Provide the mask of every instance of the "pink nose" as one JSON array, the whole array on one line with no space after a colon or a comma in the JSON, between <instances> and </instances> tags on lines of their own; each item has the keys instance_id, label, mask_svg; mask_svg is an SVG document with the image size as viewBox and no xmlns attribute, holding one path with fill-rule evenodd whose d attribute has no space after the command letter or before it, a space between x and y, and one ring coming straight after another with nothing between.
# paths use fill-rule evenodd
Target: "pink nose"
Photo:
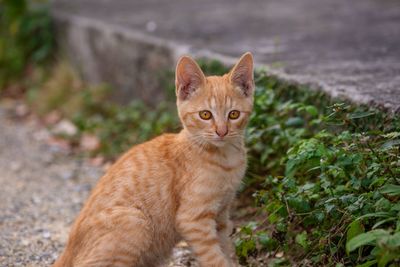
<instances>
[{"instance_id":1,"label":"pink nose","mask_svg":"<svg viewBox=\"0 0 400 267\"><path fill-rule=\"evenodd\" d=\"M228 130L227 126L222 126L224 127L217 127L216 132L219 137L223 137L227 135L228 131Z\"/></svg>"}]
</instances>

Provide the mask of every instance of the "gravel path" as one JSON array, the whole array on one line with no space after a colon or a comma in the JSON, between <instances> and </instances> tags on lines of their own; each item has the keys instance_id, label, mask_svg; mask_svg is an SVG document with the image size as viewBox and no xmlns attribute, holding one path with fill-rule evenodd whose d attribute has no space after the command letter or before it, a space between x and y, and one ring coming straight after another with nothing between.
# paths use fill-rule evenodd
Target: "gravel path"
<instances>
[{"instance_id":1,"label":"gravel path","mask_svg":"<svg viewBox=\"0 0 400 267\"><path fill-rule=\"evenodd\" d=\"M68 151L56 146L47 144L45 141L48 137L45 130L32 120L21 122L16 121L5 106L0 104L0 266L48 266L55 260L65 244L70 226L92 188L103 172L100 168L91 166L84 160L68 154ZM175 248L173 259L165 266L195 266L186 245L182 243L179 248Z\"/></svg>"}]
</instances>

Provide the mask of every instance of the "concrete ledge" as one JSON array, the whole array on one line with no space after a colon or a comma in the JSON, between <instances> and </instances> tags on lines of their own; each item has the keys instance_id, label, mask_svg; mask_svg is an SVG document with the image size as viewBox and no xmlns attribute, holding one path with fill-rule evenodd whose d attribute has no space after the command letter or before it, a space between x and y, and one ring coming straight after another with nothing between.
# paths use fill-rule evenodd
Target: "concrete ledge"
<instances>
[{"instance_id":1,"label":"concrete ledge","mask_svg":"<svg viewBox=\"0 0 400 267\"><path fill-rule=\"evenodd\" d=\"M377 106L396 112L400 112L400 7L397 1L356 0L351 5L345 0L327 1L323 3L319 0L240 1L235 5L227 5L227 0L221 2L208 0L201 4L193 0L164 2L156 0L143 1L133 0L98 1L90 0L56 0L52 10L61 46L86 79L92 82L105 82L115 86L114 99L125 103L136 97L155 104L164 97L162 77L166 70L173 70L177 59L181 54L217 59L227 65L232 65L242 53L248 50L253 52L258 66L267 68L268 72L281 79L323 91L334 97L344 97L355 102ZM158 26L154 31L145 27L153 23ZM309 7L315 7L311 13Z\"/></svg>"},{"instance_id":2,"label":"concrete ledge","mask_svg":"<svg viewBox=\"0 0 400 267\"><path fill-rule=\"evenodd\" d=\"M150 103L156 104L165 98L164 82L163 77L166 71L173 71L176 63L180 56L188 54L196 58L216 59L225 65L230 66L234 64L238 58L217 53L204 49L194 49L187 45L151 36L135 30L118 25L113 25L97 19L81 17L53 10L52 15L57 32L58 43L62 52L66 54L68 58L83 76L85 80L95 84L107 83L113 85L117 90L112 93L114 100L126 104L133 99L138 98ZM266 68L263 64L256 62L256 66ZM270 70L280 76L285 74Z\"/></svg>"},{"instance_id":3,"label":"concrete ledge","mask_svg":"<svg viewBox=\"0 0 400 267\"><path fill-rule=\"evenodd\" d=\"M165 98L162 81L162 76L175 64L177 50L175 45L118 26L110 25L101 21L55 12L53 15L57 31L59 46L87 81L97 84L105 83L110 84L117 89L112 94L115 101L127 103L136 97L151 103L156 103Z\"/></svg>"}]
</instances>

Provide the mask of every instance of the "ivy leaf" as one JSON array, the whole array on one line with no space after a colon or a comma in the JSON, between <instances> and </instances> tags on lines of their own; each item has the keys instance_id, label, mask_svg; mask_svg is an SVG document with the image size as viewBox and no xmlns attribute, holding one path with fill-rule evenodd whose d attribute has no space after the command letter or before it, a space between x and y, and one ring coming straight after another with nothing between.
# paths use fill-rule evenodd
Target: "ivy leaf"
<instances>
[{"instance_id":1,"label":"ivy leaf","mask_svg":"<svg viewBox=\"0 0 400 267\"><path fill-rule=\"evenodd\" d=\"M309 212L311 209L310 205L305 199L297 197L288 197L287 199L289 207L293 208L296 212L303 213Z\"/></svg>"},{"instance_id":2,"label":"ivy leaf","mask_svg":"<svg viewBox=\"0 0 400 267\"><path fill-rule=\"evenodd\" d=\"M304 120L300 117L291 117L293 118L289 118L286 122L285 125L289 127L298 127L303 126L304 122Z\"/></svg>"},{"instance_id":3,"label":"ivy leaf","mask_svg":"<svg viewBox=\"0 0 400 267\"><path fill-rule=\"evenodd\" d=\"M295 239L296 243L300 245L305 249L309 248L308 247L307 233L305 231L301 232L303 233L297 234Z\"/></svg>"},{"instance_id":4,"label":"ivy leaf","mask_svg":"<svg viewBox=\"0 0 400 267\"><path fill-rule=\"evenodd\" d=\"M327 213L329 214L335 207L335 205L333 204L325 204L324 206Z\"/></svg>"},{"instance_id":5,"label":"ivy leaf","mask_svg":"<svg viewBox=\"0 0 400 267\"><path fill-rule=\"evenodd\" d=\"M307 113L308 113L312 116L316 117L318 115L318 111L316 107L315 106L309 105L310 106L306 106L305 109Z\"/></svg>"},{"instance_id":6,"label":"ivy leaf","mask_svg":"<svg viewBox=\"0 0 400 267\"><path fill-rule=\"evenodd\" d=\"M263 232L257 233L258 237L260 243L263 247L267 247L270 241L270 238L267 233Z\"/></svg>"},{"instance_id":7,"label":"ivy leaf","mask_svg":"<svg viewBox=\"0 0 400 267\"><path fill-rule=\"evenodd\" d=\"M269 250L273 250L276 246L277 245L276 241L269 236L266 232L262 231L258 233L257 234L258 240L262 247L267 249Z\"/></svg>"},{"instance_id":8,"label":"ivy leaf","mask_svg":"<svg viewBox=\"0 0 400 267\"><path fill-rule=\"evenodd\" d=\"M390 140L384 143L380 148L382 150L390 149L394 147L395 146L396 146L400 145L400 139L393 139L395 140Z\"/></svg>"}]
</instances>

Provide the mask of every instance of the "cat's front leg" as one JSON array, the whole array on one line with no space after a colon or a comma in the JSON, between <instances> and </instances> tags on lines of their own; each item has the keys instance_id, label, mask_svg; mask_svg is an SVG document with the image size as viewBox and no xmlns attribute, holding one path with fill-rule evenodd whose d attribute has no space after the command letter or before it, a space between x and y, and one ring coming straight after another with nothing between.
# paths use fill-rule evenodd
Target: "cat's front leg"
<instances>
[{"instance_id":1,"label":"cat's front leg","mask_svg":"<svg viewBox=\"0 0 400 267\"><path fill-rule=\"evenodd\" d=\"M227 208L220 213L216 219L217 227L217 231L221 246L222 250L226 256L227 257L231 260L232 260L232 266L239 266L238 262L237 264L237 259L234 247L230 235L232 234L233 228L233 224L231 220L230 219L230 210L231 209Z\"/></svg>"},{"instance_id":2,"label":"cat's front leg","mask_svg":"<svg viewBox=\"0 0 400 267\"><path fill-rule=\"evenodd\" d=\"M182 211L177 215L177 227L180 234L191 247L193 252L197 258L198 261L202 267L234 267L224 254L222 250L216 228L216 214L211 211L203 211L194 212Z\"/></svg>"}]
</instances>

